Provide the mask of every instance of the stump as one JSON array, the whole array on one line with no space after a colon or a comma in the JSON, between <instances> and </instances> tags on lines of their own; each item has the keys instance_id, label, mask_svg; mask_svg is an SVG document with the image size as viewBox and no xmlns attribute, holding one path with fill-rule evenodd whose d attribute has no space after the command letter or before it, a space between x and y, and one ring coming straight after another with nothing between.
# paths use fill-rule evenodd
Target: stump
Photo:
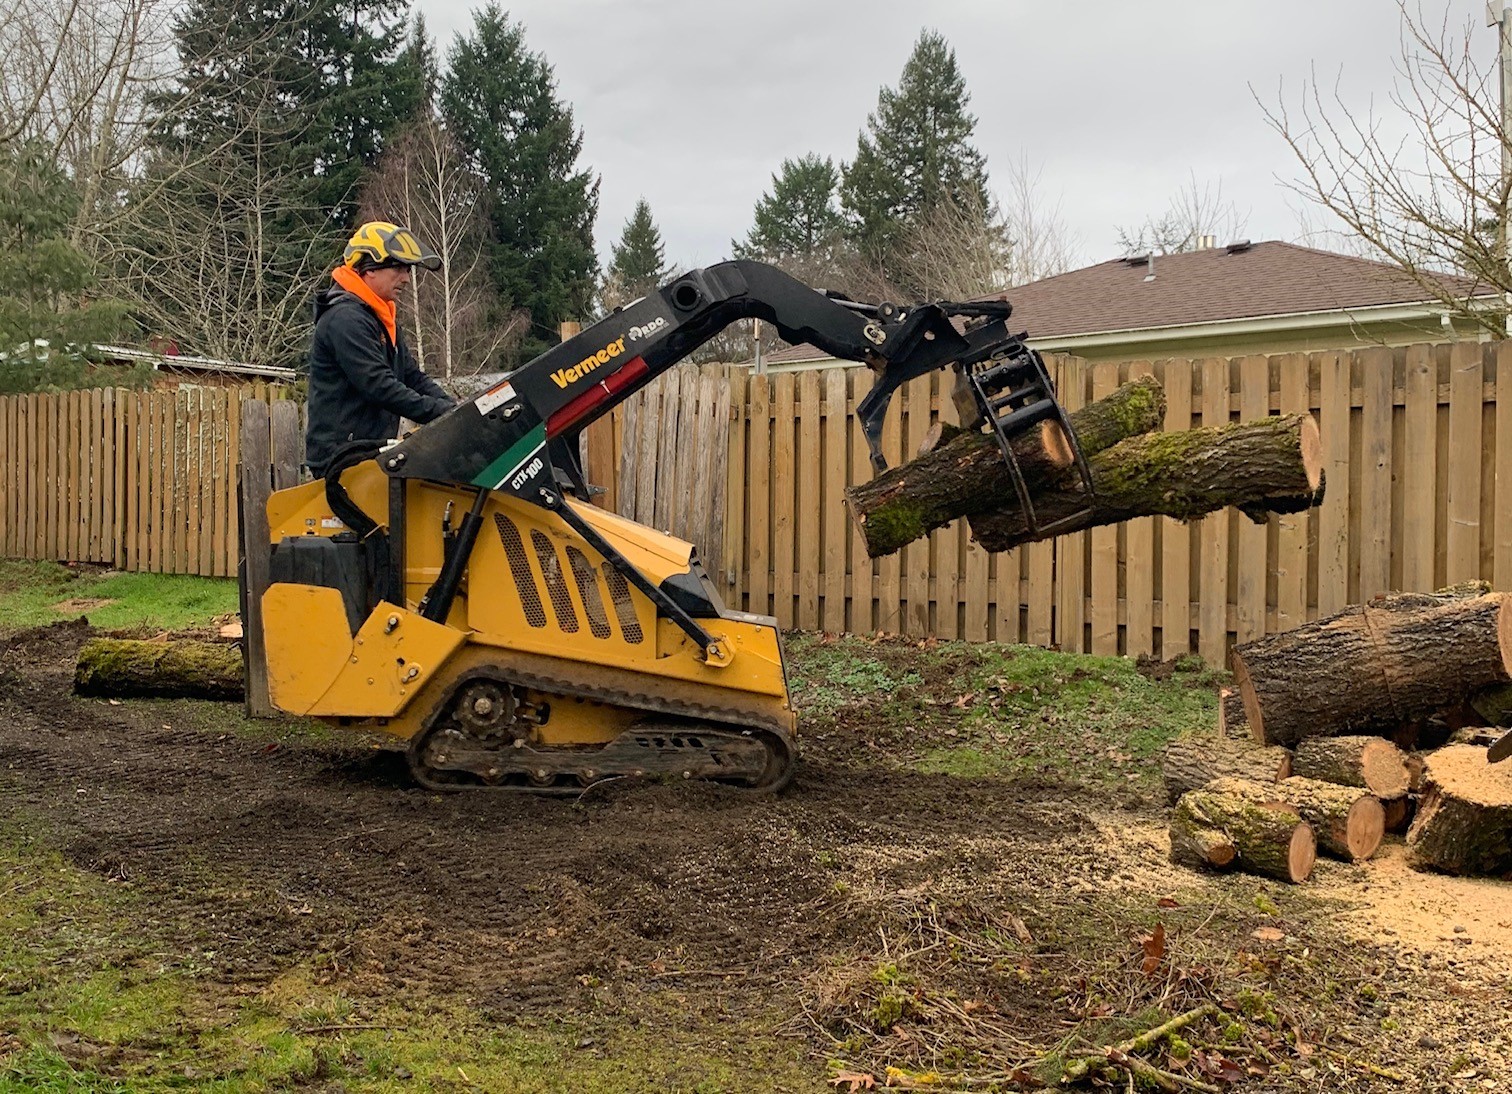
<instances>
[{"instance_id":1,"label":"stump","mask_svg":"<svg viewBox=\"0 0 1512 1094\"><path fill-rule=\"evenodd\" d=\"M1262 783L1273 783L1291 774L1291 756L1287 750L1279 747L1255 748L1248 744L1222 740L1187 739L1174 741L1167 747L1162 764L1162 773L1169 803L1173 804L1186 792L1204 787L1215 779L1230 777Z\"/></svg>"},{"instance_id":2,"label":"stump","mask_svg":"<svg viewBox=\"0 0 1512 1094\"><path fill-rule=\"evenodd\" d=\"M82 696L130 698L151 697L239 701L244 695L244 662L239 646L194 640L158 641L92 638L81 647L77 658L74 691Z\"/></svg>"},{"instance_id":3,"label":"stump","mask_svg":"<svg viewBox=\"0 0 1512 1094\"><path fill-rule=\"evenodd\" d=\"M1307 778L1344 786L1365 788L1381 799L1394 799L1406 794L1410 790L1411 778L1404 754L1395 744L1383 738L1368 736L1348 736L1334 738L1320 737L1305 739L1297 747L1292 766L1293 773Z\"/></svg>"},{"instance_id":4,"label":"stump","mask_svg":"<svg viewBox=\"0 0 1512 1094\"><path fill-rule=\"evenodd\" d=\"M1255 741L1292 747L1307 737L1358 734L1391 735L1404 724L1423 719L1494 685L1512 681L1512 607L1505 593L1467 597L1432 594L1400 594L1353 607L1288 631L1234 648L1232 666Z\"/></svg>"},{"instance_id":5,"label":"stump","mask_svg":"<svg viewBox=\"0 0 1512 1094\"><path fill-rule=\"evenodd\" d=\"M1367 860L1378 849L1386 829L1386 816L1382 803L1370 793L1293 775L1275 783L1264 783L1232 778L1220 778L1207 787L1216 792L1246 796L1252 800L1282 804L1292 809L1313 828L1319 848L1338 858L1353 862Z\"/></svg>"},{"instance_id":6,"label":"stump","mask_svg":"<svg viewBox=\"0 0 1512 1094\"><path fill-rule=\"evenodd\" d=\"M1070 521L1061 532L1082 530L1154 514L1189 521L1228 506L1236 506L1261 523L1269 512L1301 512L1321 500L1322 476L1321 446L1316 422L1309 415L1287 415L1246 423L1132 437L1088 458L1093 485L1090 503L1076 481L1060 480L1056 485L1031 492L1039 522ZM969 515L973 536L984 549L997 553L1035 540L1015 497L1001 496L993 510Z\"/></svg>"},{"instance_id":7,"label":"stump","mask_svg":"<svg viewBox=\"0 0 1512 1094\"><path fill-rule=\"evenodd\" d=\"M936 424L914 459L844 491L847 507L871 557L886 556L944 524L1018 496L994 435ZM1165 412L1163 387L1152 376L1122 386L1108 396L1067 416L1085 455L1095 454L1128 437L1158 428ZM1012 446L1026 480L1032 488L1056 479L1072 462L1071 451L1057 425L1046 422L1040 430L1013 440Z\"/></svg>"},{"instance_id":8,"label":"stump","mask_svg":"<svg viewBox=\"0 0 1512 1094\"><path fill-rule=\"evenodd\" d=\"M1430 755L1425 769L1426 788L1407 836L1409 862L1417 868L1459 875L1512 876L1512 768L1488 763L1486 749L1471 745L1452 745Z\"/></svg>"},{"instance_id":9,"label":"stump","mask_svg":"<svg viewBox=\"0 0 1512 1094\"><path fill-rule=\"evenodd\" d=\"M1232 865L1247 871L1298 884L1309 876L1316 859L1316 839L1311 827L1286 805L1251 800L1244 796L1205 789L1188 792L1178 802L1170 818L1171 857L1177 864L1217 867Z\"/></svg>"}]
</instances>

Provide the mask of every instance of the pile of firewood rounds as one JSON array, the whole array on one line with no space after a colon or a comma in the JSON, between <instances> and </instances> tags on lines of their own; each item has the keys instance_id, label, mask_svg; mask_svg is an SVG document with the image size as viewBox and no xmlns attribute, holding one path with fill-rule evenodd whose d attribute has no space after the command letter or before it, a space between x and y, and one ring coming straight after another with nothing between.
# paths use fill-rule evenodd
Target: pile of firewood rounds
<instances>
[{"instance_id":1,"label":"pile of firewood rounds","mask_svg":"<svg viewBox=\"0 0 1512 1094\"><path fill-rule=\"evenodd\" d=\"M1166 752L1162 773L1173 809L1169 825L1172 861L1191 866L1238 869L1295 882L1306 880L1319 852L1353 863L1370 858L1387 832L1405 833L1409 862L1416 868L1462 875L1512 876L1512 764L1496 765L1512 748L1512 737L1496 726L1512 721L1512 598L1476 582L1431 593L1382 596L1293 630L1236 647L1231 658L1236 687L1223 692L1216 737L1175 741Z\"/></svg>"}]
</instances>

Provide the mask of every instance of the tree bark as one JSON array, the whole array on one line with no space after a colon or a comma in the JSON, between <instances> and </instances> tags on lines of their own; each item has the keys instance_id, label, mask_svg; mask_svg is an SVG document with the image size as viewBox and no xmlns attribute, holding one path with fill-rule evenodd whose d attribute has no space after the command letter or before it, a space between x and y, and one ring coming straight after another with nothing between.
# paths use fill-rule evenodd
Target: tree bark
<instances>
[{"instance_id":1,"label":"tree bark","mask_svg":"<svg viewBox=\"0 0 1512 1094\"><path fill-rule=\"evenodd\" d=\"M1485 875L1512 878L1512 772L1507 766L1487 763L1486 749L1470 745L1452 745L1429 756L1425 775L1427 787L1407 836L1409 862L1415 867L1460 875Z\"/></svg>"},{"instance_id":2,"label":"tree bark","mask_svg":"<svg viewBox=\"0 0 1512 1094\"><path fill-rule=\"evenodd\" d=\"M1321 497L1322 459L1317 424L1309 415L1288 415L1232 425L1131 437L1088 458L1094 491L1090 501L1075 482L1063 477L1053 486L1031 492L1039 523L1069 521L1057 534L1121 522L1141 516L1162 515L1188 521L1230 505L1243 509L1252 519L1263 521L1267 512L1297 512L1316 504ZM984 549L999 553L1036 539L1014 497L998 496L995 511L969 514L973 536Z\"/></svg>"},{"instance_id":3,"label":"tree bark","mask_svg":"<svg viewBox=\"0 0 1512 1094\"><path fill-rule=\"evenodd\" d=\"M1229 777L1264 783L1273 783L1291 774L1291 756L1286 749L1278 747L1256 748L1248 743L1223 740L1186 739L1172 742L1167 748L1162 762L1162 772L1169 804L1173 804L1188 791L1202 788L1215 779Z\"/></svg>"},{"instance_id":4,"label":"tree bark","mask_svg":"<svg viewBox=\"0 0 1512 1094\"><path fill-rule=\"evenodd\" d=\"M163 642L102 638L93 638L81 647L76 664L75 693L85 696L128 698L146 697L183 698L235 701L244 698L243 656L239 646L193 640Z\"/></svg>"},{"instance_id":5,"label":"tree bark","mask_svg":"<svg viewBox=\"0 0 1512 1094\"><path fill-rule=\"evenodd\" d=\"M1180 864L1221 867L1231 864L1242 870L1297 883L1309 877L1316 858L1316 838L1311 827L1286 805L1251 800L1245 796L1204 789L1185 793L1173 810L1169 824L1172 860Z\"/></svg>"},{"instance_id":6,"label":"tree bark","mask_svg":"<svg viewBox=\"0 0 1512 1094\"><path fill-rule=\"evenodd\" d=\"M1385 832L1397 834L1405 833L1414 814L1415 801L1412 795L1405 795L1401 797L1382 802Z\"/></svg>"},{"instance_id":7,"label":"tree bark","mask_svg":"<svg viewBox=\"0 0 1512 1094\"><path fill-rule=\"evenodd\" d=\"M1224 738L1250 740L1251 738L1241 694L1237 688L1227 687L1220 690L1219 705L1219 736Z\"/></svg>"},{"instance_id":8,"label":"tree bark","mask_svg":"<svg viewBox=\"0 0 1512 1094\"><path fill-rule=\"evenodd\" d=\"M946 439L943 429L939 441L909 462L846 490L846 504L872 558L884 556L956 519L1018 496L995 437L987 433L957 431ZM1068 415L1084 454L1090 456L1130 436L1158 428L1165 414L1164 390L1152 376L1124 385L1103 399ZM1012 446L1031 489L1059 479L1071 462L1071 451L1058 427L1048 424L1048 434L1035 433L1015 439Z\"/></svg>"},{"instance_id":9,"label":"tree bark","mask_svg":"<svg viewBox=\"0 0 1512 1094\"><path fill-rule=\"evenodd\" d=\"M1234 648L1232 666L1255 741L1292 747L1307 737L1352 734L1392 734L1403 725L1447 708L1492 685L1512 682L1512 604L1504 593L1467 597L1440 594L1399 594L1358 605L1286 632Z\"/></svg>"},{"instance_id":10,"label":"tree bark","mask_svg":"<svg viewBox=\"0 0 1512 1094\"><path fill-rule=\"evenodd\" d=\"M1219 778L1206 788L1221 793L1240 795L1256 801L1279 803L1291 808L1313 828L1319 848L1338 858L1353 862L1367 860L1378 849L1386 829L1385 811L1381 802L1370 793L1294 775L1273 784L1233 778Z\"/></svg>"},{"instance_id":11,"label":"tree bark","mask_svg":"<svg viewBox=\"0 0 1512 1094\"><path fill-rule=\"evenodd\" d=\"M1405 795L1410 787L1411 780L1404 753L1388 739L1370 736L1310 737L1299 743L1293 760L1292 769L1296 775L1342 786L1364 788L1381 799L1393 799Z\"/></svg>"}]
</instances>

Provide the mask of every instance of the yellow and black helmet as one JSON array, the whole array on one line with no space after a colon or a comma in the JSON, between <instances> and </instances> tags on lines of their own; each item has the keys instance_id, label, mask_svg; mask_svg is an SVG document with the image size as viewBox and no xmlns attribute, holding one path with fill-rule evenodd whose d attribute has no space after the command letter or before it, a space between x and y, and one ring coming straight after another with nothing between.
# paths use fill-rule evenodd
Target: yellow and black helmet
<instances>
[{"instance_id":1,"label":"yellow and black helmet","mask_svg":"<svg viewBox=\"0 0 1512 1094\"><path fill-rule=\"evenodd\" d=\"M344 263L358 272L381 267L401 265L418 265L430 270L440 269L441 260L438 255L421 244L408 229L389 222L371 221L360 226L348 241L344 253Z\"/></svg>"}]
</instances>

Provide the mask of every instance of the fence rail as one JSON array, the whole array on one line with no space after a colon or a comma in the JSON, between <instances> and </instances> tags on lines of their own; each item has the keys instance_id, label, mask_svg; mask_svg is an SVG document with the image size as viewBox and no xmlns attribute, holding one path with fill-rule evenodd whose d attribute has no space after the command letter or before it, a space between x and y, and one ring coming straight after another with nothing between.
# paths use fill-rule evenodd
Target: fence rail
<instances>
[{"instance_id":1,"label":"fence rail","mask_svg":"<svg viewBox=\"0 0 1512 1094\"><path fill-rule=\"evenodd\" d=\"M872 474L855 412L871 381L863 368L759 376L720 367L674 369L589 430L589 477L606 485L601 504L694 541L733 607L775 616L784 627L1024 642L1102 654L1173 656L1195 651L1216 664L1229 644L1280 630L1388 589L1428 589L1477 576L1512 590L1512 398L1498 400L1499 372L1512 369L1512 344L1458 343L1346 352L1099 364L1064 357L1051 362L1063 399L1073 409L1138 375L1155 374L1166 386L1168 430L1298 411L1318 416L1324 449L1327 494L1321 508L1256 524L1230 509L1187 525L1149 517L991 556L972 543L962 521L881 560L870 560L841 503L844 486ZM0 552L9 557L89 560L135 570L231 575L237 564L236 460L246 419L297 431L297 414L241 416L242 401L275 399L277 391L254 389L132 393L120 390L0 397ZM883 432L883 450L894 465L916 450L934 421L955 419L945 376L935 373L900 388ZM261 439L261 451L298 444L294 435Z\"/></svg>"}]
</instances>

